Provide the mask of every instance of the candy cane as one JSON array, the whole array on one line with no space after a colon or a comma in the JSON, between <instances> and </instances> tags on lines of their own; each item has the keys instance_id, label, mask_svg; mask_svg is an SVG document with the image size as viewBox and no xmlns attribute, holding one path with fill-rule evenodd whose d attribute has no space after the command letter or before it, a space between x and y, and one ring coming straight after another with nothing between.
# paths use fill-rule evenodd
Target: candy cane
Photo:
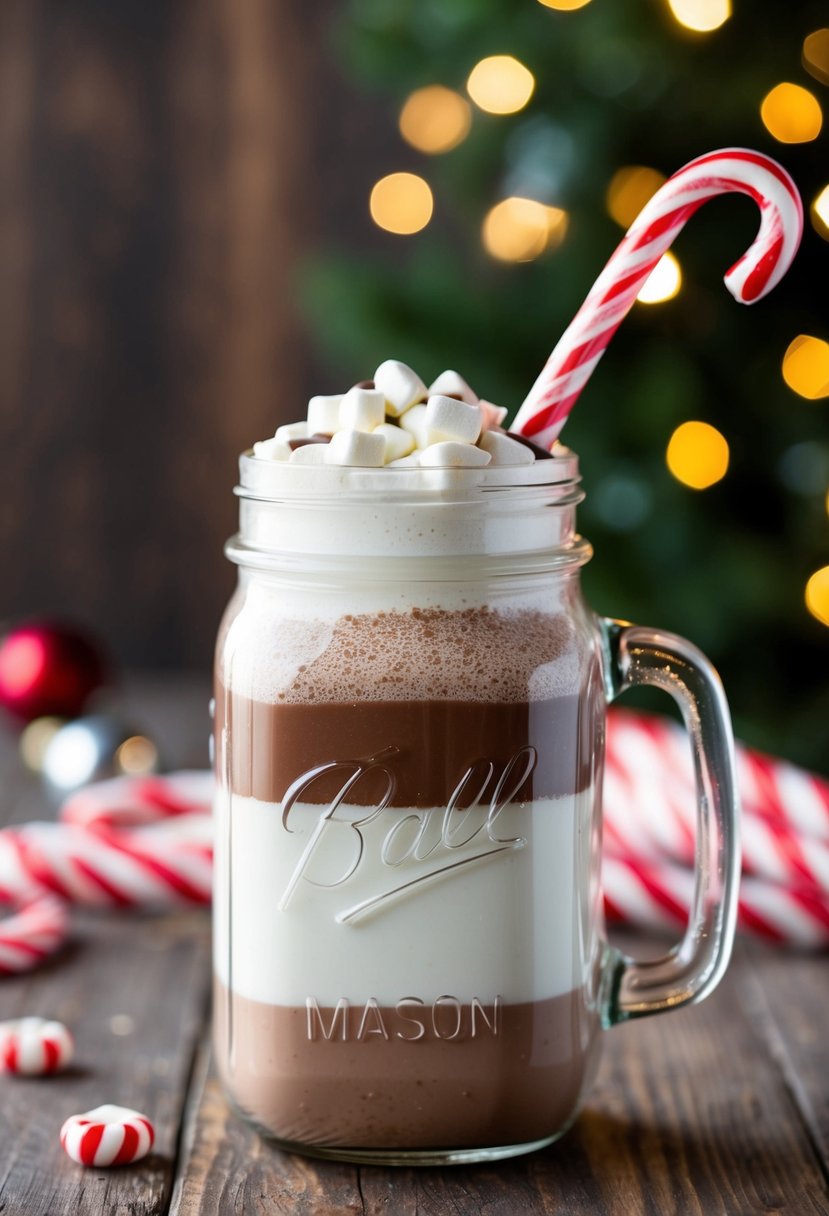
<instances>
[{"instance_id":1,"label":"candy cane","mask_svg":"<svg viewBox=\"0 0 829 1216\"><path fill-rule=\"evenodd\" d=\"M673 930L686 922L693 892L693 874L691 870L668 862L645 862L635 858L605 854L602 867L602 885L608 918L650 929L661 927ZM809 948L829 946L829 906L811 891L744 877L741 883L738 908L738 926L742 930L778 943L788 943Z\"/></svg>"},{"instance_id":2,"label":"candy cane","mask_svg":"<svg viewBox=\"0 0 829 1216\"><path fill-rule=\"evenodd\" d=\"M58 950L66 938L69 924L68 909L64 903L50 895L41 894L20 901L16 912L0 921L0 974L14 974L32 969Z\"/></svg>"},{"instance_id":3,"label":"candy cane","mask_svg":"<svg viewBox=\"0 0 829 1216\"><path fill-rule=\"evenodd\" d=\"M678 725L655 716L612 710L609 720L604 796L606 842L618 854L646 860L668 859L693 865L696 800L690 752L686 736ZM812 892L814 897L829 903L829 837L824 838L829 807L829 781L741 746L737 748L739 789L743 808L743 873ZM815 835L805 834L799 826L806 823Z\"/></svg>"},{"instance_id":4,"label":"candy cane","mask_svg":"<svg viewBox=\"0 0 829 1216\"><path fill-rule=\"evenodd\" d=\"M750 248L727 272L724 283L740 303L751 303L763 297L780 281L795 256L803 230L803 207L793 180L779 164L758 152L731 147L699 157L675 173L647 203L608 262L575 317L558 342L518 412L511 429L550 447L611 339L632 306L647 277L693 213L708 200L720 194L737 192L749 195L761 210L760 230Z\"/></svg>"},{"instance_id":5,"label":"candy cane","mask_svg":"<svg viewBox=\"0 0 829 1216\"><path fill-rule=\"evenodd\" d=\"M181 817L172 825L159 825L133 832L96 832L73 825L35 822L0 831L0 892L15 901L38 891L49 891L62 899L89 906L162 907L209 903L211 896L212 827L209 816L202 812Z\"/></svg>"}]
</instances>

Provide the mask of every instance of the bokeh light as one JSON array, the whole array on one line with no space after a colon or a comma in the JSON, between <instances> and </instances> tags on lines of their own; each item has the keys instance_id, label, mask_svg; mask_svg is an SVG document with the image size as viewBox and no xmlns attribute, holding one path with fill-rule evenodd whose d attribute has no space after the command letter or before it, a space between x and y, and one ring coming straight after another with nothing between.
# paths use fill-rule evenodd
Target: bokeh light
<instances>
[{"instance_id":1,"label":"bokeh light","mask_svg":"<svg viewBox=\"0 0 829 1216\"><path fill-rule=\"evenodd\" d=\"M669 470L678 481L691 488L699 490L708 488L722 479L727 472L729 461L729 447L725 437L714 427L701 421L690 421L680 425L672 435L667 448L666 459Z\"/></svg>"},{"instance_id":2,"label":"bokeh light","mask_svg":"<svg viewBox=\"0 0 829 1216\"><path fill-rule=\"evenodd\" d=\"M668 0L669 6L675 18L682 26L697 32L710 32L722 26L731 15L731 0Z\"/></svg>"},{"instance_id":3,"label":"bokeh light","mask_svg":"<svg viewBox=\"0 0 829 1216\"><path fill-rule=\"evenodd\" d=\"M502 261L524 262L533 260L546 250L560 244L566 234L568 219L566 212L558 208L546 205L535 200L519 197L510 197L494 205L485 217L482 228L482 237L485 248L494 257Z\"/></svg>"},{"instance_id":4,"label":"bokeh light","mask_svg":"<svg viewBox=\"0 0 829 1216\"><path fill-rule=\"evenodd\" d=\"M532 96L535 86L535 76L519 61L510 55L499 55L486 58L478 62L472 70L467 81L467 90L474 103L482 110L495 114L510 114L518 112L526 106Z\"/></svg>"},{"instance_id":5,"label":"bokeh light","mask_svg":"<svg viewBox=\"0 0 829 1216\"><path fill-rule=\"evenodd\" d=\"M809 335L801 334L790 343L783 357L782 370L784 381L795 393L808 400L818 400L829 396L829 343L819 338Z\"/></svg>"},{"instance_id":6,"label":"bokeh light","mask_svg":"<svg viewBox=\"0 0 829 1216\"><path fill-rule=\"evenodd\" d=\"M675 297L681 288L682 280L681 268L677 259L672 253L668 252L661 257L641 288L637 296L638 301L645 304L652 304L665 302Z\"/></svg>"},{"instance_id":7,"label":"bokeh light","mask_svg":"<svg viewBox=\"0 0 829 1216\"><path fill-rule=\"evenodd\" d=\"M773 88L765 97L761 105L761 118L769 133L779 142L788 144L807 142L815 139L821 131L823 118L820 105L816 97L809 90L790 82L782 82Z\"/></svg>"},{"instance_id":8,"label":"bokeh light","mask_svg":"<svg viewBox=\"0 0 829 1216\"><path fill-rule=\"evenodd\" d=\"M560 11L573 11L586 6L591 0L538 0L542 5L549 8Z\"/></svg>"},{"instance_id":9,"label":"bokeh light","mask_svg":"<svg viewBox=\"0 0 829 1216\"><path fill-rule=\"evenodd\" d=\"M433 196L428 183L417 175L405 172L399 172L385 176L374 185L370 198L370 212L373 220L380 227L395 234L410 235L423 229L430 221L433 211Z\"/></svg>"},{"instance_id":10,"label":"bokeh light","mask_svg":"<svg viewBox=\"0 0 829 1216\"><path fill-rule=\"evenodd\" d=\"M829 625L829 566L825 566L812 574L807 583L805 591L805 602L810 613L824 625Z\"/></svg>"},{"instance_id":11,"label":"bokeh light","mask_svg":"<svg viewBox=\"0 0 829 1216\"><path fill-rule=\"evenodd\" d=\"M809 73L824 84L829 84L829 28L822 28L808 35L804 40L802 54L803 65Z\"/></svg>"},{"instance_id":12,"label":"bokeh light","mask_svg":"<svg viewBox=\"0 0 829 1216\"><path fill-rule=\"evenodd\" d=\"M148 737L137 735L128 738L117 749L114 756L114 766L116 770L128 775L144 775L154 772L158 766L159 754L156 746Z\"/></svg>"},{"instance_id":13,"label":"bokeh light","mask_svg":"<svg viewBox=\"0 0 829 1216\"><path fill-rule=\"evenodd\" d=\"M471 108L466 99L456 92L441 85L430 85L414 91L405 102L400 114L399 125L402 136L410 144L421 152L432 154L447 152L461 143L468 133L471 125Z\"/></svg>"},{"instance_id":14,"label":"bokeh light","mask_svg":"<svg viewBox=\"0 0 829 1216\"><path fill-rule=\"evenodd\" d=\"M810 211L813 227L824 239L829 240L829 185L826 185L820 192L813 201Z\"/></svg>"},{"instance_id":15,"label":"bokeh light","mask_svg":"<svg viewBox=\"0 0 829 1216\"><path fill-rule=\"evenodd\" d=\"M645 205L666 180L665 176L657 170L645 166L631 165L622 167L615 172L609 184L606 195L606 205L609 215L621 226L625 228L629 227Z\"/></svg>"}]
</instances>

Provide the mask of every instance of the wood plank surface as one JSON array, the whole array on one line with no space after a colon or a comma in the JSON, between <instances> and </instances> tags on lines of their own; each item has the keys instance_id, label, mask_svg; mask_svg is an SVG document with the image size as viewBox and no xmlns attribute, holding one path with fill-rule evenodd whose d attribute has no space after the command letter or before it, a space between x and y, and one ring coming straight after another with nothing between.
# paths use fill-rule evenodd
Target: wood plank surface
<instances>
[{"instance_id":1,"label":"wood plank surface","mask_svg":"<svg viewBox=\"0 0 829 1216\"><path fill-rule=\"evenodd\" d=\"M27 977L0 980L0 1018L43 1012L67 1020L77 1035L77 1062L68 1074L49 1080L0 1079L0 1213L4 1216L137 1216L169 1212L177 1216L361 1213L365 1216L515 1216L516 1212L601 1216L749 1216L753 1213L829 1214L829 1054L824 1026L829 987L825 957L793 954L742 940L726 979L711 999L697 1007L609 1031L599 1076L582 1114L564 1139L541 1153L489 1166L411 1169L352 1166L286 1155L260 1138L229 1109L210 1063L207 991L209 972L207 916L197 911L159 917L75 915L73 941L62 957ZM64 1117L107 1100L135 1106L154 1118L159 1134L155 1151L145 1162L115 1170L83 1170L65 1159L56 1138ZM204 765L206 725L204 683L162 680L128 684L121 697L134 716L164 742L171 764ZM35 780L23 776L10 734L0 735L1 818L9 821L44 814L49 809ZM629 935L623 947L641 954L646 945Z\"/></svg>"},{"instance_id":2,"label":"wood plank surface","mask_svg":"<svg viewBox=\"0 0 829 1216\"><path fill-rule=\"evenodd\" d=\"M24 976L0 978L0 1020L31 1014L55 1017L69 1025L76 1038L76 1058L68 1071L53 1078L0 1077L0 1212L5 1216L65 1216L69 1213L127 1213L136 1216L167 1212L176 1167L181 1120L195 1054L208 1013L209 917L204 909L161 916L73 912L71 942L48 965ZM176 697L169 697L170 680L144 681L137 688L130 683L114 700L162 744L174 764L205 766L208 687L203 679L176 682ZM66 1117L109 1102L138 1109L154 1120L157 1136L152 1155L132 1168L88 1171L72 1163L59 1145L59 1130ZM25 773L17 755L13 731L0 733L0 823L51 817L54 810L38 781Z\"/></svg>"}]
</instances>

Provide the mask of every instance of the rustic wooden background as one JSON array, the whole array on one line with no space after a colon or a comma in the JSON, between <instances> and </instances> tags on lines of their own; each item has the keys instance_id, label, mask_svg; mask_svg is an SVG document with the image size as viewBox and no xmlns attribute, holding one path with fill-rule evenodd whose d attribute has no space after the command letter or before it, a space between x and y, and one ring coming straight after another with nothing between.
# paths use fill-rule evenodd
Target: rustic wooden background
<instances>
[{"instance_id":1,"label":"rustic wooden background","mask_svg":"<svg viewBox=\"0 0 829 1216\"><path fill-rule=\"evenodd\" d=\"M353 245L375 240L366 217L367 189L391 147L400 160L392 113L379 113L352 90L337 66L332 30L337 0L299 4L284 0L4 0L0 6L0 568L0 621L43 612L71 614L102 634L122 664L205 665L233 575L220 550L234 526L235 454L302 410L310 385L329 383L330 374L312 356L296 303L298 270L305 252L335 234Z\"/></svg>"}]
</instances>

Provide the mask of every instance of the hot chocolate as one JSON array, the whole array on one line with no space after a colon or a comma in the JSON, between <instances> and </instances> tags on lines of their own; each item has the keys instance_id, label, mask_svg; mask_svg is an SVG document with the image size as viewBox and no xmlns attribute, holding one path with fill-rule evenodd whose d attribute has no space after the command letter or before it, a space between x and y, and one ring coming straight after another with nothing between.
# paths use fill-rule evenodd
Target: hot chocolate
<instances>
[{"instance_id":1,"label":"hot chocolate","mask_svg":"<svg viewBox=\"0 0 829 1216\"><path fill-rule=\"evenodd\" d=\"M217 732L230 798L219 806L216 948L217 1051L220 1069L237 1103L256 1123L283 1141L356 1148L418 1149L541 1140L568 1120L578 1103L596 1027L587 918L593 913L575 878L591 845L595 752L591 723L600 689L580 672L575 635L563 613L483 607L450 610L431 608L343 616L332 621L287 619L273 634L277 651L288 636L303 661L280 684L257 635L257 665L243 658L252 629L244 614L229 623L217 680ZM540 915L557 933L540 941L534 927Z\"/></svg>"},{"instance_id":2,"label":"hot chocolate","mask_svg":"<svg viewBox=\"0 0 829 1216\"><path fill-rule=\"evenodd\" d=\"M342 397L312 398L306 423L289 424L243 459L241 533L229 550L243 571L220 636L216 674L217 839L215 916L216 1052L220 1071L237 1106L272 1137L317 1150L398 1153L516 1145L550 1139L572 1118L591 1070L598 1019L596 794L603 692L595 637L570 572L587 554L573 533L574 467L567 454L544 460L500 429L504 411L479 399L455 372L442 375L430 390L404 365L390 363Z\"/></svg>"}]
</instances>

